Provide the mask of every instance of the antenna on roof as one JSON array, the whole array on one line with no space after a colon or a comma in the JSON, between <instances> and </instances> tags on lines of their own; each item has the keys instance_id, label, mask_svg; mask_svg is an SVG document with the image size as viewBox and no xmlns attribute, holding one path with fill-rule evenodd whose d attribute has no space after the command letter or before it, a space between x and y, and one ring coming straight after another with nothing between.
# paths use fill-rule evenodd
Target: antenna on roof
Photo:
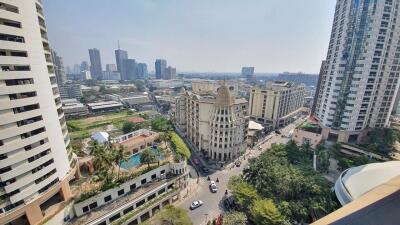
<instances>
[{"instance_id":1,"label":"antenna on roof","mask_svg":"<svg viewBox=\"0 0 400 225\"><path fill-rule=\"evenodd\" d=\"M118 39L118 48L120 51L120 43Z\"/></svg>"}]
</instances>

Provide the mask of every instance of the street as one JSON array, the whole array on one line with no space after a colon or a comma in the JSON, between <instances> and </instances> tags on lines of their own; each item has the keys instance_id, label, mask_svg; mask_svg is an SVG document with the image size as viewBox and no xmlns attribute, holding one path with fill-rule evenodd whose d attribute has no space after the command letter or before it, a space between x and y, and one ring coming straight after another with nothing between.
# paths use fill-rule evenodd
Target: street
<instances>
[{"instance_id":1,"label":"street","mask_svg":"<svg viewBox=\"0 0 400 225\"><path fill-rule=\"evenodd\" d=\"M236 167L232 163L223 170L210 171L209 175L211 180L219 179L219 183L217 183L218 189L218 193L211 193L209 187L210 181L207 181L207 175L201 174L198 186L195 192L190 194L188 198L184 199L179 206L189 211L188 214L194 224L197 225L206 224L208 220L211 220L215 218L224 211L222 200L225 194L225 190L228 190L227 185L230 177L232 176L241 174L243 169L248 165L248 158L256 157L271 146L273 144L284 144L288 142L290 138L287 138L300 120L295 122L280 130L283 135L278 135L273 132L262 139L256 147L252 150L247 150L245 161L242 156L241 159L242 163L240 167ZM201 200L205 203L200 207L194 210L189 209L191 203L196 200Z\"/></svg>"}]
</instances>

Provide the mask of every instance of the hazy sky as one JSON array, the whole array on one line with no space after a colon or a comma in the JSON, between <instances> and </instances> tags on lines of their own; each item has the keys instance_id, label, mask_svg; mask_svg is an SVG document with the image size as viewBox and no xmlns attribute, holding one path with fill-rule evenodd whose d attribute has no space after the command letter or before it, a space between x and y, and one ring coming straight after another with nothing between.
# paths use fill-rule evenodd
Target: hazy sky
<instances>
[{"instance_id":1,"label":"hazy sky","mask_svg":"<svg viewBox=\"0 0 400 225\"><path fill-rule=\"evenodd\" d=\"M120 40L121 48L129 51L129 57L148 64L150 70L154 70L154 62L156 58L166 58L169 65L176 67L178 71L216 72L239 72L242 66L255 66L257 72L268 72L297 71L318 73L321 61L325 58L334 14L335 0L44 0L48 32L52 47L63 57L65 65L71 65L85 60L89 61L88 48L100 48L103 67L108 63L115 63L114 51L117 47L117 41Z\"/></svg>"}]
</instances>

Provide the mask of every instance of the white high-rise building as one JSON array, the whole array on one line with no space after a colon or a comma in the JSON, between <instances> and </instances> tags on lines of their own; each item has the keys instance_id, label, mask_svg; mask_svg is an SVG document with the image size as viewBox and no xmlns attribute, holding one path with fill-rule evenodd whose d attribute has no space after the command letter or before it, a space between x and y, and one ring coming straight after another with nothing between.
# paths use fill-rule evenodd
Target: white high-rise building
<instances>
[{"instance_id":1,"label":"white high-rise building","mask_svg":"<svg viewBox=\"0 0 400 225\"><path fill-rule=\"evenodd\" d=\"M51 206L62 201L69 201L71 194L69 183L75 171L75 162L72 152L68 146L70 141L62 107L49 45L43 11L42 0L0 0L0 7L0 147L0 224L39 224L47 214L46 210Z\"/></svg>"},{"instance_id":2,"label":"white high-rise building","mask_svg":"<svg viewBox=\"0 0 400 225\"><path fill-rule=\"evenodd\" d=\"M336 5L334 21L326 60L323 64L321 71L319 86L316 98L314 115L319 121L323 128L323 135L326 139L329 136L343 142L354 141L360 141L365 134L368 128L385 127L389 125L389 118L398 89L400 68L400 47L399 40L400 25L399 0L361 1L338 0Z\"/></svg>"}]
</instances>

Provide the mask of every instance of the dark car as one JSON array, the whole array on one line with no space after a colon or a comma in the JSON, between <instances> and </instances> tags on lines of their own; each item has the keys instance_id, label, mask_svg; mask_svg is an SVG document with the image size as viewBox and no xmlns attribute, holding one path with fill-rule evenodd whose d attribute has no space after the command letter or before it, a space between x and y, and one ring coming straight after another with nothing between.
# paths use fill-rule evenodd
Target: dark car
<instances>
[{"instance_id":1,"label":"dark car","mask_svg":"<svg viewBox=\"0 0 400 225\"><path fill-rule=\"evenodd\" d=\"M206 167L205 166L201 167L201 169L204 173L208 173L209 171L210 170Z\"/></svg>"},{"instance_id":2,"label":"dark car","mask_svg":"<svg viewBox=\"0 0 400 225\"><path fill-rule=\"evenodd\" d=\"M277 134L281 134L282 133L278 130L275 130L276 135Z\"/></svg>"}]
</instances>

